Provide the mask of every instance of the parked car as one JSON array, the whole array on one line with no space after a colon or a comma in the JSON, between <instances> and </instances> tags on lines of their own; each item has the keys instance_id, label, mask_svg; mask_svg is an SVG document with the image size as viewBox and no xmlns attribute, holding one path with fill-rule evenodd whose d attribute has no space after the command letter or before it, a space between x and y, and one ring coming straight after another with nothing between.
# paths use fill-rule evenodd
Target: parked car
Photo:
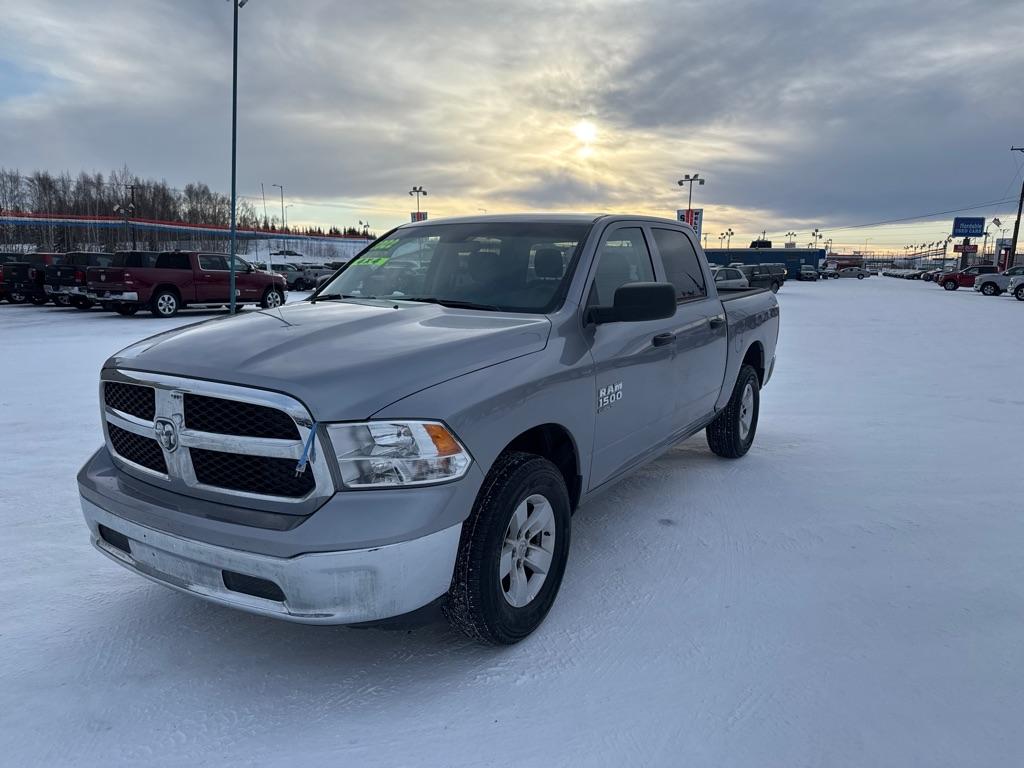
<instances>
[{"instance_id":1,"label":"parked car","mask_svg":"<svg viewBox=\"0 0 1024 768\"><path fill-rule=\"evenodd\" d=\"M254 313L177 329L135 344L106 361L100 375L104 444L77 475L83 511L95 547L120 565L158 582L226 606L297 622L331 624L375 622L440 601L451 624L481 642L511 644L537 629L556 598L568 558L572 510L678 441L703 430L713 453L735 459L747 453L757 430L760 390L772 377L779 324L779 303L767 290L718 293L694 231L674 220L627 216L477 217L407 224L383 235L308 301L282 307L274 321ZM379 290L387 299L361 298L401 246L422 238L437 239L418 285L395 282Z\"/></svg>"},{"instance_id":2,"label":"parked car","mask_svg":"<svg viewBox=\"0 0 1024 768\"><path fill-rule=\"evenodd\" d=\"M188 307L220 307L230 302L229 262L226 254L173 251L169 252L126 252L110 267L92 267L87 270L88 299L103 303L123 315L133 315L143 308L148 308L154 316L167 318L175 316L179 310ZM259 271L236 255L236 303L241 304L258 304L266 308L280 307L285 301L286 283L281 276Z\"/></svg>"},{"instance_id":3,"label":"parked car","mask_svg":"<svg viewBox=\"0 0 1024 768\"><path fill-rule=\"evenodd\" d=\"M85 310L94 306L94 302L88 298L87 271L88 267L103 267L112 265L116 257L114 253L98 252L68 252L60 263L48 266L45 270L45 289L48 296L59 306L72 306Z\"/></svg>"},{"instance_id":4,"label":"parked car","mask_svg":"<svg viewBox=\"0 0 1024 768\"><path fill-rule=\"evenodd\" d=\"M769 288L773 293L777 293L781 286L783 281L777 274L773 274L769 267L761 265L744 265L739 268L747 279L748 283L751 288Z\"/></svg>"},{"instance_id":5,"label":"parked car","mask_svg":"<svg viewBox=\"0 0 1024 768\"><path fill-rule=\"evenodd\" d=\"M1024 276L1016 276L1011 278L1007 288L1007 292L1014 296L1018 301L1024 301Z\"/></svg>"},{"instance_id":6,"label":"parked car","mask_svg":"<svg viewBox=\"0 0 1024 768\"><path fill-rule=\"evenodd\" d=\"M7 262L4 266L4 278L7 292L13 303L21 303L28 301L37 306L42 306L50 301L45 289L45 267L61 263L64 254L37 252L21 255L20 259Z\"/></svg>"},{"instance_id":7,"label":"parked car","mask_svg":"<svg viewBox=\"0 0 1024 768\"><path fill-rule=\"evenodd\" d=\"M845 267L837 271L836 277L841 278L850 278L863 279L866 277L870 276L870 272L867 270L860 267Z\"/></svg>"},{"instance_id":8,"label":"parked car","mask_svg":"<svg viewBox=\"0 0 1024 768\"><path fill-rule=\"evenodd\" d=\"M716 287L720 290L740 290L749 289L750 285L745 275L740 269L732 267L720 267L712 269L712 272Z\"/></svg>"},{"instance_id":9,"label":"parked car","mask_svg":"<svg viewBox=\"0 0 1024 768\"><path fill-rule=\"evenodd\" d=\"M272 263L271 266L272 271L284 277L289 290L301 291L306 290L309 286L306 282L304 271L294 264L286 263Z\"/></svg>"},{"instance_id":10,"label":"parked car","mask_svg":"<svg viewBox=\"0 0 1024 768\"><path fill-rule=\"evenodd\" d=\"M971 266L959 271L950 272L941 277L941 284L944 289L950 291L956 290L961 287L973 287L977 277L980 275L996 274L998 270L994 265L987 265L982 264Z\"/></svg>"},{"instance_id":11,"label":"parked car","mask_svg":"<svg viewBox=\"0 0 1024 768\"><path fill-rule=\"evenodd\" d=\"M801 265L800 269L796 277L797 281L817 281L819 278L819 273L816 267L809 265Z\"/></svg>"},{"instance_id":12,"label":"parked car","mask_svg":"<svg viewBox=\"0 0 1024 768\"><path fill-rule=\"evenodd\" d=\"M819 269L819 277L826 280L829 279L836 279L839 277L837 269L831 268L826 268L828 267Z\"/></svg>"},{"instance_id":13,"label":"parked car","mask_svg":"<svg viewBox=\"0 0 1024 768\"><path fill-rule=\"evenodd\" d=\"M1024 265L1018 265L998 274L979 274L975 279L973 288L987 296L998 296L1008 289L1011 278L1024 275Z\"/></svg>"},{"instance_id":14,"label":"parked car","mask_svg":"<svg viewBox=\"0 0 1024 768\"><path fill-rule=\"evenodd\" d=\"M19 263L24 261L25 255L20 253L6 252L0 253L0 301L6 300L14 304L24 303L28 298L18 292L11 294L8 289L7 277L4 274L4 266L11 263Z\"/></svg>"},{"instance_id":15,"label":"parked car","mask_svg":"<svg viewBox=\"0 0 1024 768\"><path fill-rule=\"evenodd\" d=\"M768 264L763 264L760 266L768 268L769 272L776 280L780 287L785 284L788 274L785 264L773 263Z\"/></svg>"}]
</instances>

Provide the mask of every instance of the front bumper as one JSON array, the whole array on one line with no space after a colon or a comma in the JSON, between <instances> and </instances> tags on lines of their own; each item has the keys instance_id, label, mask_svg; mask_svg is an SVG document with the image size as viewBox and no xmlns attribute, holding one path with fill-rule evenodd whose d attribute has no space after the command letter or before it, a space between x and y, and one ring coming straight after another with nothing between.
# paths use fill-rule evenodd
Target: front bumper
<instances>
[{"instance_id":1,"label":"front bumper","mask_svg":"<svg viewBox=\"0 0 1024 768\"><path fill-rule=\"evenodd\" d=\"M247 552L183 538L125 520L82 498L81 505L95 547L120 565L158 583L227 606L262 615L308 624L343 624L375 621L405 614L422 607L446 593L450 585L462 528L461 523L416 539L378 547L334 552L318 552L283 558ZM283 601L238 591L238 581L224 572L274 583L284 595ZM120 548L101 535L99 525L127 539L129 553ZM232 579L234 590L226 585Z\"/></svg>"}]
</instances>

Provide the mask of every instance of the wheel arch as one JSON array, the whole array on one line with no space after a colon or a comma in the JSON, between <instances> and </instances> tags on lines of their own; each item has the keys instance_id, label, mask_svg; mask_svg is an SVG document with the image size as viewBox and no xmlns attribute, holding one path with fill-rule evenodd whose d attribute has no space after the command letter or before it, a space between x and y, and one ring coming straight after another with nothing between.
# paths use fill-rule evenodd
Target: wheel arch
<instances>
[{"instance_id":1,"label":"wheel arch","mask_svg":"<svg viewBox=\"0 0 1024 768\"><path fill-rule=\"evenodd\" d=\"M514 451L521 451L542 456L552 462L562 474L569 494L571 509L575 510L580 499L582 488L582 473L580 465L580 456L577 444L570 431L561 424L550 422L532 427L522 432L510 441L501 452Z\"/></svg>"},{"instance_id":2,"label":"wheel arch","mask_svg":"<svg viewBox=\"0 0 1024 768\"><path fill-rule=\"evenodd\" d=\"M749 365L754 368L758 376L759 386L764 386L766 372L765 357L765 353L763 345L760 340L755 340L747 349L742 360L741 365Z\"/></svg>"}]
</instances>

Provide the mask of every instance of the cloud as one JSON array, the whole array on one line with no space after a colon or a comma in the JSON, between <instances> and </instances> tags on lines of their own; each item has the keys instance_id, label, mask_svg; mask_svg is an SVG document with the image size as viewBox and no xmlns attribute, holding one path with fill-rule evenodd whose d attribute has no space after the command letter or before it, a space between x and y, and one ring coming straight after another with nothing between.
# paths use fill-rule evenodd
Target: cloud
<instances>
[{"instance_id":1,"label":"cloud","mask_svg":"<svg viewBox=\"0 0 1024 768\"><path fill-rule=\"evenodd\" d=\"M700 172L709 182L696 193L711 225L789 228L799 222L840 223L881 219L996 198L1014 169L1006 151L1024 117L1015 84L1024 61L1024 5L999 0L811 2L619 0L491 2L432 0L343 4L322 0L288 4L254 0L240 12L239 185L243 194L258 194L260 182L285 184L295 218L324 222L374 215L382 226L405 219L409 185L427 185L433 214L516 209L630 210L670 214L683 199L674 182L683 172ZM200 178L218 189L228 189L230 124L230 7L207 0L152 4L120 1L1 0L0 67L0 164L30 169L130 168L180 185ZM581 118L593 122L598 134L584 145L572 130Z\"/></svg>"}]
</instances>

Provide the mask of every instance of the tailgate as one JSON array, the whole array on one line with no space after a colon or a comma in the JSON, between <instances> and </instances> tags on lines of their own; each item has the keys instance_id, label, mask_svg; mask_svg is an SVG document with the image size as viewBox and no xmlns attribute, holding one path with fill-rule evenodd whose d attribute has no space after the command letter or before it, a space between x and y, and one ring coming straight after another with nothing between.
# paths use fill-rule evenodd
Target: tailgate
<instances>
[{"instance_id":1,"label":"tailgate","mask_svg":"<svg viewBox=\"0 0 1024 768\"><path fill-rule=\"evenodd\" d=\"M121 287L125 281L125 269L114 267L90 267L87 271L87 281L89 289L105 289L113 287Z\"/></svg>"}]
</instances>

